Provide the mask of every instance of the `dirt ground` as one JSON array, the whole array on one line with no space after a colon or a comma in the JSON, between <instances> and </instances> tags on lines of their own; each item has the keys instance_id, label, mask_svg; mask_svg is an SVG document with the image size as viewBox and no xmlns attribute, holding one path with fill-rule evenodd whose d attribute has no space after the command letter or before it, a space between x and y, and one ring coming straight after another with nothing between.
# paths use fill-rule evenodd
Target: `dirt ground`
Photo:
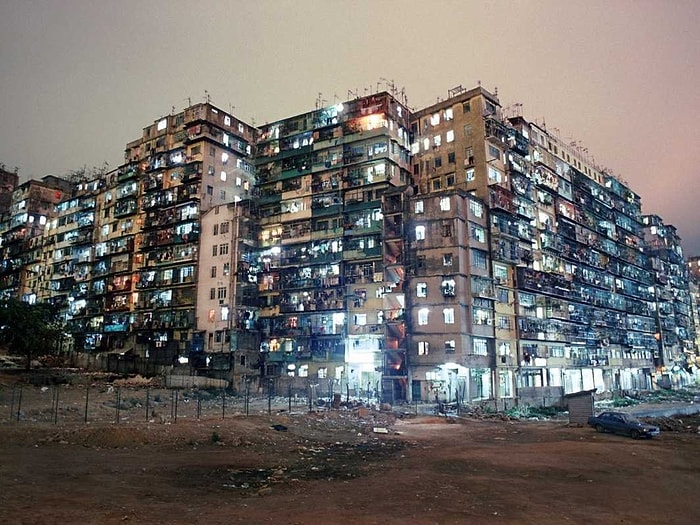
<instances>
[{"instance_id":1,"label":"dirt ground","mask_svg":"<svg viewBox=\"0 0 700 525\"><path fill-rule=\"evenodd\" d=\"M669 425L658 438L640 441L568 425L566 421L513 421L485 418L451 418L353 410L305 412L217 416L135 422L26 421L7 418L0 420L0 524L108 524L119 523L186 524L274 523L295 524L429 524L495 523L522 524L700 523L700 437L697 418Z\"/></svg>"}]
</instances>

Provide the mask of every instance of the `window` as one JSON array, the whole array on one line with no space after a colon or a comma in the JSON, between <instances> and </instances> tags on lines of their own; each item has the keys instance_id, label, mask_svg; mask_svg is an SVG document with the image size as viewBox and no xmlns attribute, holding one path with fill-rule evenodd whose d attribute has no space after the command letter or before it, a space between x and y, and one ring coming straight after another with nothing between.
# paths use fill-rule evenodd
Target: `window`
<instances>
[{"instance_id":1,"label":"window","mask_svg":"<svg viewBox=\"0 0 700 525\"><path fill-rule=\"evenodd\" d=\"M490 165L489 164L488 171L488 177L490 182L494 182L501 183L503 180L503 174L497 169Z\"/></svg>"},{"instance_id":2,"label":"window","mask_svg":"<svg viewBox=\"0 0 700 525\"><path fill-rule=\"evenodd\" d=\"M367 323L367 314L355 314L354 317L354 324L357 326L365 326Z\"/></svg>"},{"instance_id":3,"label":"window","mask_svg":"<svg viewBox=\"0 0 700 525\"><path fill-rule=\"evenodd\" d=\"M417 283L416 289L416 293L417 297L419 297L423 298L427 297L427 283L423 282L419 282L421 283Z\"/></svg>"},{"instance_id":4,"label":"window","mask_svg":"<svg viewBox=\"0 0 700 525\"><path fill-rule=\"evenodd\" d=\"M424 240L425 238L425 227L424 225L423 225L416 226L415 232L416 234L416 240Z\"/></svg>"},{"instance_id":5,"label":"window","mask_svg":"<svg viewBox=\"0 0 700 525\"><path fill-rule=\"evenodd\" d=\"M454 353L456 349L456 344L455 340L449 340L445 341L445 352L448 353Z\"/></svg>"},{"instance_id":6,"label":"window","mask_svg":"<svg viewBox=\"0 0 700 525\"><path fill-rule=\"evenodd\" d=\"M500 150L492 145L488 145L488 151L490 156L495 159L499 159L501 158L501 154Z\"/></svg>"},{"instance_id":7,"label":"window","mask_svg":"<svg viewBox=\"0 0 700 525\"><path fill-rule=\"evenodd\" d=\"M443 309L443 313L444 323L447 324L454 324L455 320L454 313L454 308L445 308Z\"/></svg>"},{"instance_id":8,"label":"window","mask_svg":"<svg viewBox=\"0 0 700 525\"><path fill-rule=\"evenodd\" d=\"M225 200L226 198L226 191L222 189L221 191L220 189L220 196L221 200Z\"/></svg>"},{"instance_id":9,"label":"window","mask_svg":"<svg viewBox=\"0 0 700 525\"><path fill-rule=\"evenodd\" d=\"M441 290L444 297L453 297L456 295L455 291L456 287L456 283L454 279L450 278L444 278L441 284Z\"/></svg>"},{"instance_id":10,"label":"window","mask_svg":"<svg viewBox=\"0 0 700 525\"><path fill-rule=\"evenodd\" d=\"M473 181L475 178L475 169L473 168L469 168L465 170L465 178L467 182Z\"/></svg>"},{"instance_id":11,"label":"window","mask_svg":"<svg viewBox=\"0 0 700 525\"><path fill-rule=\"evenodd\" d=\"M216 289L214 288L210 288L210 299L213 300L216 298Z\"/></svg>"},{"instance_id":12,"label":"window","mask_svg":"<svg viewBox=\"0 0 700 525\"><path fill-rule=\"evenodd\" d=\"M471 266L474 268L483 270L487 269L487 256L486 252L481 250L475 249L470 249L471 257Z\"/></svg>"},{"instance_id":13,"label":"window","mask_svg":"<svg viewBox=\"0 0 700 525\"><path fill-rule=\"evenodd\" d=\"M494 278L497 283L505 283L508 279L508 271L507 267L497 264L493 268Z\"/></svg>"},{"instance_id":14,"label":"window","mask_svg":"<svg viewBox=\"0 0 700 525\"><path fill-rule=\"evenodd\" d=\"M455 135L454 130L448 130L446 133L446 142L449 143L453 142L455 138Z\"/></svg>"},{"instance_id":15,"label":"window","mask_svg":"<svg viewBox=\"0 0 700 525\"><path fill-rule=\"evenodd\" d=\"M453 120L453 109L451 108L447 108L444 110L443 117L445 121L448 121Z\"/></svg>"},{"instance_id":16,"label":"window","mask_svg":"<svg viewBox=\"0 0 700 525\"><path fill-rule=\"evenodd\" d=\"M220 173L220 177L221 181L225 182L227 179L227 175L226 171L221 171Z\"/></svg>"},{"instance_id":17,"label":"window","mask_svg":"<svg viewBox=\"0 0 700 525\"><path fill-rule=\"evenodd\" d=\"M453 257L452 253L445 253L447 254L443 254L443 266L452 266L453 262Z\"/></svg>"},{"instance_id":18,"label":"window","mask_svg":"<svg viewBox=\"0 0 700 525\"><path fill-rule=\"evenodd\" d=\"M443 237L452 237L452 225L450 224L443 224L441 228Z\"/></svg>"},{"instance_id":19,"label":"window","mask_svg":"<svg viewBox=\"0 0 700 525\"><path fill-rule=\"evenodd\" d=\"M215 156L216 151L215 147L210 147L209 154L211 156Z\"/></svg>"},{"instance_id":20,"label":"window","mask_svg":"<svg viewBox=\"0 0 700 525\"><path fill-rule=\"evenodd\" d=\"M221 300L221 299L225 299L227 296L227 288L225 287L219 287L217 291L217 298Z\"/></svg>"},{"instance_id":21,"label":"window","mask_svg":"<svg viewBox=\"0 0 700 525\"><path fill-rule=\"evenodd\" d=\"M323 367L318 369L318 378L321 379L326 379L327 377L327 368L325 367Z\"/></svg>"},{"instance_id":22,"label":"window","mask_svg":"<svg viewBox=\"0 0 700 525\"><path fill-rule=\"evenodd\" d=\"M434 164L435 168L438 168L442 166L442 160L440 156L436 156L434 160Z\"/></svg>"},{"instance_id":23,"label":"window","mask_svg":"<svg viewBox=\"0 0 700 525\"><path fill-rule=\"evenodd\" d=\"M213 227L213 235L218 235L219 231L219 224L214 224Z\"/></svg>"},{"instance_id":24,"label":"window","mask_svg":"<svg viewBox=\"0 0 700 525\"><path fill-rule=\"evenodd\" d=\"M455 183L455 174L453 173L446 175L446 184L449 188L449 186L453 186Z\"/></svg>"},{"instance_id":25,"label":"window","mask_svg":"<svg viewBox=\"0 0 700 525\"><path fill-rule=\"evenodd\" d=\"M475 355L481 355L485 356L488 355L488 351L487 340L479 338L474 338L472 343L473 353Z\"/></svg>"},{"instance_id":26,"label":"window","mask_svg":"<svg viewBox=\"0 0 700 525\"><path fill-rule=\"evenodd\" d=\"M414 206L414 211L416 214L420 214L424 213L424 204L422 200L420 201L415 201Z\"/></svg>"},{"instance_id":27,"label":"window","mask_svg":"<svg viewBox=\"0 0 700 525\"><path fill-rule=\"evenodd\" d=\"M455 152L449 152L448 155L448 163L453 164L457 161L456 160Z\"/></svg>"},{"instance_id":28,"label":"window","mask_svg":"<svg viewBox=\"0 0 700 525\"><path fill-rule=\"evenodd\" d=\"M222 244L220 245L219 246L219 255L227 255L229 252L229 245L227 244Z\"/></svg>"},{"instance_id":29,"label":"window","mask_svg":"<svg viewBox=\"0 0 700 525\"><path fill-rule=\"evenodd\" d=\"M214 278L217 276L217 268L216 266L212 266L211 269L211 277Z\"/></svg>"},{"instance_id":30,"label":"window","mask_svg":"<svg viewBox=\"0 0 700 525\"><path fill-rule=\"evenodd\" d=\"M217 245L213 245L212 250L212 256L217 256L218 250L218 249Z\"/></svg>"},{"instance_id":31,"label":"window","mask_svg":"<svg viewBox=\"0 0 700 525\"><path fill-rule=\"evenodd\" d=\"M418 344L418 355L428 355L429 353L429 343L426 341L419 341Z\"/></svg>"},{"instance_id":32,"label":"window","mask_svg":"<svg viewBox=\"0 0 700 525\"><path fill-rule=\"evenodd\" d=\"M465 101L464 103L463 101L462 107L463 113L468 113L471 111L470 102L471 101Z\"/></svg>"},{"instance_id":33,"label":"window","mask_svg":"<svg viewBox=\"0 0 700 525\"><path fill-rule=\"evenodd\" d=\"M469 165L473 165L475 161L473 149L473 147L469 147L465 149L465 158L468 166Z\"/></svg>"},{"instance_id":34,"label":"window","mask_svg":"<svg viewBox=\"0 0 700 525\"><path fill-rule=\"evenodd\" d=\"M450 198L448 197L442 197L440 200L440 207L441 211L449 211L450 209Z\"/></svg>"},{"instance_id":35,"label":"window","mask_svg":"<svg viewBox=\"0 0 700 525\"><path fill-rule=\"evenodd\" d=\"M429 318L429 309L427 308L421 308L418 312L418 325L419 325L423 326L428 324Z\"/></svg>"},{"instance_id":36,"label":"window","mask_svg":"<svg viewBox=\"0 0 700 525\"><path fill-rule=\"evenodd\" d=\"M440 117L439 113L436 113L432 115L430 119L430 122L432 126L437 126L440 122Z\"/></svg>"},{"instance_id":37,"label":"window","mask_svg":"<svg viewBox=\"0 0 700 525\"><path fill-rule=\"evenodd\" d=\"M510 318L506 316L502 315L498 315L500 316L497 316L497 327L502 330L509 330L511 329L511 325Z\"/></svg>"},{"instance_id":38,"label":"window","mask_svg":"<svg viewBox=\"0 0 700 525\"><path fill-rule=\"evenodd\" d=\"M470 200L469 203L469 209L470 211L475 217L480 218L483 216L483 207L482 203L479 202L474 200Z\"/></svg>"},{"instance_id":39,"label":"window","mask_svg":"<svg viewBox=\"0 0 700 525\"><path fill-rule=\"evenodd\" d=\"M485 243L485 230L482 226L474 224L470 224L470 238L480 243Z\"/></svg>"},{"instance_id":40,"label":"window","mask_svg":"<svg viewBox=\"0 0 700 525\"><path fill-rule=\"evenodd\" d=\"M207 195L213 195L213 186L210 186L208 184L206 189Z\"/></svg>"},{"instance_id":41,"label":"window","mask_svg":"<svg viewBox=\"0 0 700 525\"><path fill-rule=\"evenodd\" d=\"M222 222L220 226L220 231L223 235L224 234L229 232L229 223L227 222Z\"/></svg>"},{"instance_id":42,"label":"window","mask_svg":"<svg viewBox=\"0 0 700 525\"><path fill-rule=\"evenodd\" d=\"M440 190L441 188L441 183L440 179L434 179L432 182L433 190L436 191Z\"/></svg>"},{"instance_id":43,"label":"window","mask_svg":"<svg viewBox=\"0 0 700 525\"><path fill-rule=\"evenodd\" d=\"M230 273L230 263L227 262L223 264L223 269L222 273L224 276L228 276Z\"/></svg>"},{"instance_id":44,"label":"window","mask_svg":"<svg viewBox=\"0 0 700 525\"><path fill-rule=\"evenodd\" d=\"M441 146L441 135L438 134L433 137L433 146L437 148Z\"/></svg>"}]
</instances>

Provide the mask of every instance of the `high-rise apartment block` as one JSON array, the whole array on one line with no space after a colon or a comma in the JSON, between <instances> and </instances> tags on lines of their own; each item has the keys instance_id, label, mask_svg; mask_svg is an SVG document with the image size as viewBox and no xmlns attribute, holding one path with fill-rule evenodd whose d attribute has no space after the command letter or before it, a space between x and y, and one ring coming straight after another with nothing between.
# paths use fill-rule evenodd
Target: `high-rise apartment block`
<instances>
[{"instance_id":1,"label":"high-rise apartment block","mask_svg":"<svg viewBox=\"0 0 700 525\"><path fill-rule=\"evenodd\" d=\"M27 196L15 194L2 233L2 287L4 294L54 303L61 308L76 349L134 355L131 367L149 373L160 367L227 378L238 388L243 380L269 386L287 384L391 401L432 401L489 402L500 408L521 404L553 404L567 393L596 389L605 392L681 385L693 380L697 370L693 303L678 235L658 217L642 215L641 200L624 182L596 166L583 149L519 114L519 106L503 109L497 96L480 87L451 89L446 99L414 112L394 92L379 92L254 128L206 102L155 121L126 147L124 164L110 173L68 184L52 178L41 183L53 192L41 215L29 221Z\"/></svg>"}]
</instances>

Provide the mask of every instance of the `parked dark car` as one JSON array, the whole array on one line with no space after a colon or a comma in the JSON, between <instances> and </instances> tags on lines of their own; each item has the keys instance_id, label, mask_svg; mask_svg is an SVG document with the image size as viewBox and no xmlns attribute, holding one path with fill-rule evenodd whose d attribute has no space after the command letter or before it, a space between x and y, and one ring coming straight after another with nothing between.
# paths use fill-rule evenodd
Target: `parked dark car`
<instances>
[{"instance_id":1,"label":"parked dark car","mask_svg":"<svg viewBox=\"0 0 700 525\"><path fill-rule=\"evenodd\" d=\"M631 415L623 412L617 412L607 411L595 416L589 417L588 424L593 427L599 432L611 432L630 436L635 439L644 437L649 438L660 435L660 430L658 427L644 423L640 421Z\"/></svg>"}]
</instances>

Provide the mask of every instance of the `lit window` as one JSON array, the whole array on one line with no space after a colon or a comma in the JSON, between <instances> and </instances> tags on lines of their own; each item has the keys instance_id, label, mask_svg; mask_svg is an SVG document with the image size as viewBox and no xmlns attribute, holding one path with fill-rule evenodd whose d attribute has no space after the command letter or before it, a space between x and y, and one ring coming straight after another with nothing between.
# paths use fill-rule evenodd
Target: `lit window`
<instances>
[{"instance_id":1,"label":"lit window","mask_svg":"<svg viewBox=\"0 0 700 525\"><path fill-rule=\"evenodd\" d=\"M449 211L450 209L450 198L448 197L444 197L440 199L440 207L441 211Z\"/></svg>"},{"instance_id":2,"label":"lit window","mask_svg":"<svg viewBox=\"0 0 700 525\"><path fill-rule=\"evenodd\" d=\"M453 262L453 257L451 253L445 253L447 254L443 254L443 266L452 266Z\"/></svg>"},{"instance_id":3,"label":"lit window","mask_svg":"<svg viewBox=\"0 0 700 525\"><path fill-rule=\"evenodd\" d=\"M430 119L430 122L432 126L437 126L440 122L440 117L439 113L436 113L432 115Z\"/></svg>"},{"instance_id":4,"label":"lit window","mask_svg":"<svg viewBox=\"0 0 700 525\"><path fill-rule=\"evenodd\" d=\"M416 226L415 233L416 231L416 240L424 240L425 238L425 226L423 225L418 225L420 226Z\"/></svg>"},{"instance_id":5,"label":"lit window","mask_svg":"<svg viewBox=\"0 0 700 525\"><path fill-rule=\"evenodd\" d=\"M438 134L433 137L433 143L435 147L440 147L441 145L441 135Z\"/></svg>"},{"instance_id":6,"label":"lit window","mask_svg":"<svg viewBox=\"0 0 700 525\"><path fill-rule=\"evenodd\" d=\"M473 341L473 355L488 355L488 348L486 339L474 338Z\"/></svg>"},{"instance_id":7,"label":"lit window","mask_svg":"<svg viewBox=\"0 0 700 525\"><path fill-rule=\"evenodd\" d=\"M227 321L229 318L229 307L227 306L223 306L221 309L221 320L223 321Z\"/></svg>"},{"instance_id":8,"label":"lit window","mask_svg":"<svg viewBox=\"0 0 700 525\"><path fill-rule=\"evenodd\" d=\"M419 341L418 344L418 355L428 355L429 351L429 343L426 341Z\"/></svg>"},{"instance_id":9,"label":"lit window","mask_svg":"<svg viewBox=\"0 0 700 525\"><path fill-rule=\"evenodd\" d=\"M416 293L417 297L423 298L427 297L427 283L423 282L417 284L416 289Z\"/></svg>"},{"instance_id":10,"label":"lit window","mask_svg":"<svg viewBox=\"0 0 700 525\"><path fill-rule=\"evenodd\" d=\"M445 108L443 116L445 121L448 121L453 119L453 109L451 108Z\"/></svg>"},{"instance_id":11,"label":"lit window","mask_svg":"<svg viewBox=\"0 0 700 525\"><path fill-rule=\"evenodd\" d=\"M444 323L447 324L454 324L455 320L454 313L454 308L445 308L444 310L443 308L443 313Z\"/></svg>"},{"instance_id":12,"label":"lit window","mask_svg":"<svg viewBox=\"0 0 700 525\"><path fill-rule=\"evenodd\" d=\"M443 296L448 297L455 297L455 292L456 284L454 279L444 279L441 284L441 289Z\"/></svg>"},{"instance_id":13,"label":"lit window","mask_svg":"<svg viewBox=\"0 0 700 525\"><path fill-rule=\"evenodd\" d=\"M418 214L424 213L424 204L422 200L420 201L415 201L414 206L414 211L417 215Z\"/></svg>"},{"instance_id":14,"label":"lit window","mask_svg":"<svg viewBox=\"0 0 700 525\"><path fill-rule=\"evenodd\" d=\"M466 170L466 180L467 182L472 181L475 179L475 170L474 168L470 168Z\"/></svg>"},{"instance_id":15,"label":"lit window","mask_svg":"<svg viewBox=\"0 0 700 525\"><path fill-rule=\"evenodd\" d=\"M446 142L449 143L453 142L455 138L455 135L454 130L448 130L446 133Z\"/></svg>"},{"instance_id":16,"label":"lit window","mask_svg":"<svg viewBox=\"0 0 700 525\"><path fill-rule=\"evenodd\" d=\"M488 171L488 175L489 181L499 183L503 181L503 177L501 172L497 169L492 166L489 166Z\"/></svg>"},{"instance_id":17,"label":"lit window","mask_svg":"<svg viewBox=\"0 0 700 525\"><path fill-rule=\"evenodd\" d=\"M225 171L221 171L220 176L221 181L223 181L225 182L227 178L227 173Z\"/></svg>"},{"instance_id":18,"label":"lit window","mask_svg":"<svg viewBox=\"0 0 700 525\"><path fill-rule=\"evenodd\" d=\"M429 309L427 308L421 308L418 312L418 324L422 326L426 325L428 324L429 316Z\"/></svg>"},{"instance_id":19,"label":"lit window","mask_svg":"<svg viewBox=\"0 0 700 525\"><path fill-rule=\"evenodd\" d=\"M298 373L299 377L308 377L308 369L309 369L308 365L301 365L299 368Z\"/></svg>"},{"instance_id":20,"label":"lit window","mask_svg":"<svg viewBox=\"0 0 700 525\"><path fill-rule=\"evenodd\" d=\"M160 131L166 129L167 125L167 118L163 118L165 119L160 120L157 125L157 130Z\"/></svg>"},{"instance_id":21,"label":"lit window","mask_svg":"<svg viewBox=\"0 0 700 525\"><path fill-rule=\"evenodd\" d=\"M482 243L485 242L485 229L480 226L475 224L471 224L470 233L470 237L478 242Z\"/></svg>"},{"instance_id":22,"label":"lit window","mask_svg":"<svg viewBox=\"0 0 700 525\"><path fill-rule=\"evenodd\" d=\"M411 154L413 155L417 155L419 152L419 143L417 142L413 142L415 143L411 144Z\"/></svg>"},{"instance_id":23,"label":"lit window","mask_svg":"<svg viewBox=\"0 0 700 525\"><path fill-rule=\"evenodd\" d=\"M445 341L445 352L448 353L454 353L456 349L456 344L455 340L449 340Z\"/></svg>"},{"instance_id":24,"label":"lit window","mask_svg":"<svg viewBox=\"0 0 700 525\"><path fill-rule=\"evenodd\" d=\"M242 185L242 181L241 177L236 177L236 181L235 182L237 187L240 187Z\"/></svg>"},{"instance_id":25,"label":"lit window","mask_svg":"<svg viewBox=\"0 0 700 525\"><path fill-rule=\"evenodd\" d=\"M229 154L225 152L223 152L221 156L221 160L223 164L227 164L227 163L229 159Z\"/></svg>"},{"instance_id":26,"label":"lit window","mask_svg":"<svg viewBox=\"0 0 700 525\"><path fill-rule=\"evenodd\" d=\"M424 150L428 150L430 147L430 140L429 138L425 138L423 141L423 148Z\"/></svg>"},{"instance_id":27,"label":"lit window","mask_svg":"<svg viewBox=\"0 0 700 525\"><path fill-rule=\"evenodd\" d=\"M354 319L354 324L357 326L365 326L367 323L367 314L355 314Z\"/></svg>"},{"instance_id":28,"label":"lit window","mask_svg":"<svg viewBox=\"0 0 700 525\"><path fill-rule=\"evenodd\" d=\"M483 205L479 202L474 200L470 200L469 203L469 208L471 213L476 217L481 218L483 215Z\"/></svg>"},{"instance_id":29,"label":"lit window","mask_svg":"<svg viewBox=\"0 0 700 525\"><path fill-rule=\"evenodd\" d=\"M318 377L319 379L323 379L327 378L327 368L325 367L323 367L318 369Z\"/></svg>"}]
</instances>

